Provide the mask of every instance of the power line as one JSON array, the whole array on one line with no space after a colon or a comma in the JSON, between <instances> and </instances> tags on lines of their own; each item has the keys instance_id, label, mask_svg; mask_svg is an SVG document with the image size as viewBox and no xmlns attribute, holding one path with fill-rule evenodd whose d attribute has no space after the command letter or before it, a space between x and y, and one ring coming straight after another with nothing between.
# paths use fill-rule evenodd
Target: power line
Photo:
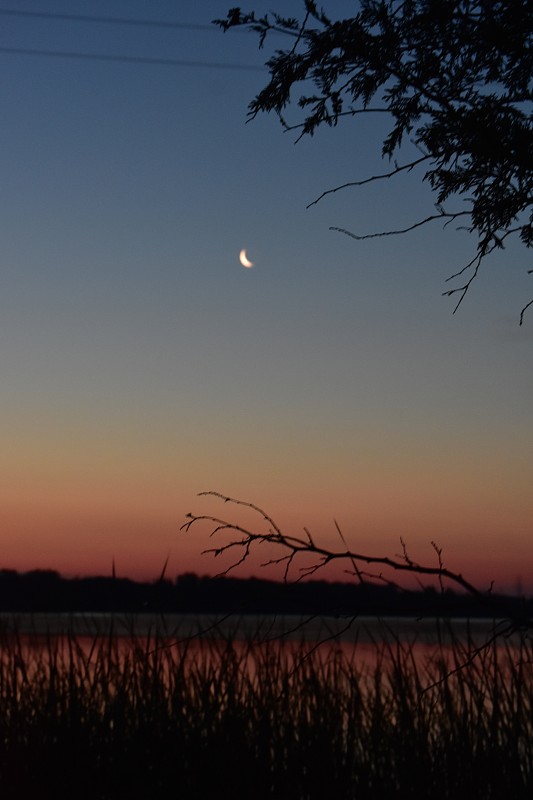
<instances>
[{"instance_id":1,"label":"power line","mask_svg":"<svg viewBox=\"0 0 533 800\"><path fill-rule=\"evenodd\" d=\"M30 56L39 56L83 60L92 60L108 62L118 62L151 65L161 65L177 67L224 69L247 71L259 71L264 72L264 67L258 65L236 64L220 62L211 62L132 56L124 56L84 53L65 51L54 51L25 48L0 47L0 53Z\"/></svg>"},{"instance_id":2,"label":"power line","mask_svg":"<svg viewBox=\"0 0 533 800\"><path fill-rule=\"evenodd\" d=\"M132 18L110 17L71 14L48 12L29 11L10 9L0 9L0 15L7 16L16 16L26 18L41 18L55 20L60 20L95 23L115 24L177 29L209 31L216 31L216 28L212 25L189 23L157 21L158 20Z\"/></svg>"}]
</instances>

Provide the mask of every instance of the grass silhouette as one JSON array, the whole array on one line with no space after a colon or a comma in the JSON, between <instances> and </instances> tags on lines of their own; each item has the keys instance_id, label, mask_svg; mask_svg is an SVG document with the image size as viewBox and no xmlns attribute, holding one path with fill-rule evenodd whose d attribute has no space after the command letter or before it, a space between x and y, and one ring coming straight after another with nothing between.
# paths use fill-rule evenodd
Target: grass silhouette
<instances>
[{"instance_id":1,"label":"grass silhouette","mask_svg":"<svg viewBox=\"0 0 533 800\"><path fill-rule=\"evenodd\" d=\"M321 798L334 792L336 798L414 797L531 798L533 787L533 650L526 640L494 644L466 663L473 644L456 638L451 646L437 646L431 656L420 657L414 645L376 642L373 662L363 662L357 653L334 642L321 648L284 641L245 641L214 635L169 644L168 636L118 637L111 635L92 639L71 635L43 637L41 641L11 633L2 635L0 665L0 782L4 797L107 798L167 797L206 798L224 793L236 798Z\"/></svg>"}]
</instances>

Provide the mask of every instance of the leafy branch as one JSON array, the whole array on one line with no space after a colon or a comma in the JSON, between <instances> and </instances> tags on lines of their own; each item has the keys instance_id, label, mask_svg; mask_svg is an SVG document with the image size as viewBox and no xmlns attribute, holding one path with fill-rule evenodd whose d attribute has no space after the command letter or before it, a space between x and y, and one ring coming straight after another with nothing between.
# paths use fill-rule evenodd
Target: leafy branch
<instances>
[{"instance_id":1,"label":"leafy branch","mask_svg":"<svg viewBox=\"0 0 533 800\"><path fill-rule=\"evenodd\" d=\"M322 193L309 207L336 191L398 176L425 161L428 167L422 178L434 190L437 212L404 229L359 236L337 227L330 228L360 239L405 233L442 217L456 218L457 214L444 211L444 204L453 197L467 203L468 231L478 237L476 256L452 278L469 271L467 282L442 294L460 294L456 311L480 270L482 261L514 233L528 249L533 245L533 95L531 79L533 72L533 21L527 3L517 0L504 3L487 3L480 0L429 2L422 0L361 0L356 16L332 21L312 0L303 0L305 11L302 21L274 13L257 16L232 7L225 20L214 20L225 31L241 25L258 35L261 48L272 33L291 37L290 49L277 49L267 62L271 80L249 104L249 118L273 112L286 130L300 129L298 139L313 134L321 125L336 126L343 118L379 112L389 113L392 126L382 143L381 156L395 163L393 170L361 180L350 181ZM395 159L407 140L423 155L399 167ZM289 124L285 118L286 108L295 106L304 114L301 122ZM520 315L520 325L533 301L525 303Z\"/></svg>"}]
</instances>

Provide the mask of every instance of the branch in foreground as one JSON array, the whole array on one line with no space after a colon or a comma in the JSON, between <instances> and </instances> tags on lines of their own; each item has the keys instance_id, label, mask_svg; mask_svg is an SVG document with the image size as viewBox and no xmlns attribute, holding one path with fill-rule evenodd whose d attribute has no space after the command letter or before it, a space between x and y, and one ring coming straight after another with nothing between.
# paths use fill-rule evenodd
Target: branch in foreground
<instances>
[{"instance_id":1,"label":"branch in foreground","mask_svg":"<svg viewBox=\"0 0 533 800\"><path fill-rule=\"evenodd\" d=\"M385 179L389 179L404 171L410 172L419 164L427 160L429 156L425 155L420 158L403 165L398 165L392 170L388 172L370 176L368 178L355 181L351 181L322 192L316 199L309 203L306 207L308 209L320 202L324 197L350 187L359 187Z\"/></svg>"},{"instance_id":2,"label":"branch in foreground","mask_svg":"<svg viewBox=\"0 0 533 800\"><path fill-rule=\"evenodd\" d=\"M261 49L273 33L291 37L287 46L272 50L266 63L270 79L249 104L249 121L261 113L275 114L285 130L299 130L297 141L324 127L334 128L349 116L354 121L377 112L391 118L382 140L381 157L393 162L394 169L365 179L348 182L322 193L311 205L333 192L391 178L427 161L429 168L419 179L430 184L437 207L453 198L469 203L467 231L478 235L477 255L471 264L471 276L466 284L443 294L458 294L457 310L478 272L481 260L511 232L516 233L524 246L533 247L532 191L533 187L533 118L531 114L531 17L527 3L428 3L424 0L385 3L380 0L367 0L351 10L352 16L329 19L313 0L304 0L305 12L300 19L270 12L260 16L232 7L224 20L215 21L224 31L241 26L257 34ZM408 141L423 155L400 167L396 159ZM358 236L337 228L357 240L408 232L439 216L432 216L403 230ZM292 109L297 115L290 125L284 116ZM521 308L520 325L523 321L530 303Z\"/></svg>"},{"instance_id":3,"label":"branch in foreground","mask_svg":"<svg viewBox=\"0 0 533 800\"><path fill-rule=\"evenodd\" d=\"M465 265L447 278L446 282L453 280L470 271L470 275L464 284L442 292L442 296L451 296L458 293L459 298L453 310L454 315L465 297L473 282L477 277L483 260L495 250L504 248L504 241L511 235L517 232L519 228L511 228L501 235L497 235L493 232L486 236L484 240L479 243L476 255ZM386 230L368 234L356 234L346 229L335 226L330 226L330 230L338 232L358 241L405 234L424 226L436 220L445 220L443 227L446 227L457 218L471 215L471 211L447 212L437 206L438 213L433 214L402 229ZM325 193L315 200L314 203L318 202L324 195L334 192L347 186L361 185L377 179L395 176L396 171L388 173L370 178L358 183L354 182L340 186ZM523 324L525 311L533 304L531 300L521 310L519 324ZM410 169L418 162L413 162L400 169ZM459 228L471 232L473 228L468 226L462 226Z\"/></svg>"},{"instance_id":4,"label":"branch in foreground","mask_svg":"<svg viewBox=\"0 0 533 800\"><path fill-rule=\"evenodd\" d=\"M343 228L335 226L330 226L330 230L336 231L344 234L358 241L389 236L400 235L410 232L435 220L446 219L445 225L462 216L469 216L471 212L465 211L461 212L440 212L436 214L432 214L425 218L402 229L388 230L367 234L355 234Z\"/></svg>"},{"instance_id":5,"label":"branch in foreground","mask_svg":"<svg viewBox=\"0 0 533 800\"><path fill-rule=\"evenodd\" d=\"M445 567L441 549L432 543L437 559L436 565L420 564L412 559L404 542L400 539L402 552L394 558L357 552L348 547L340 530L337 526L344 549L335 550L318 545L306 529L303 537L285 533L265 511L255 504L235 499L214 491L207 491L199 494L216 498L227 504L248 509L257 514L257 529L244 526L234 521L208 514L198 515L189 513L181 529L187 531L201 523L208 523L211 539L225 537L218 545L204 551L217 557L228 554L234 558L220 574L224 576L246 561L257 546L267 544L278 548L279 555L266 560L261 566L284 565L284 579L288 580L291 568L297 568L297 581L314 574L328 564L335 562L347 562L352 566L346 572L363 583L367 580L384 582L402 589L401 585L390 579L387 574L411 575L421 579L432 578L437 580L443 593L446 585L455 586L474 598L490 616L506 618L505 634L533 629L533 620L525 613L517 613L516 607L510 608L505 601L492 594L491 589L483 592L461 574ZM302 558L314 562L309 566L301 566Z\"/></svg>"}]
</instances>

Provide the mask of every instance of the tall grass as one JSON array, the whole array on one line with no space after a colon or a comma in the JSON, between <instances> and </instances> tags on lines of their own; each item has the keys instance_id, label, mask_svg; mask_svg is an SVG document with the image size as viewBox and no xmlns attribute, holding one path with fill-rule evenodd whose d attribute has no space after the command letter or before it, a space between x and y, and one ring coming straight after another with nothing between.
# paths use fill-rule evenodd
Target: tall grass
<instances>
[{"instance_id":1,"label":"tall grass","mask_svg":"<svg viewBox=\"0 0 533 800\"><path fill-rule=\"evenodd\" d=\"M413 646L377 643L373 663L359 659L358 652L337 646L306 653L303 645L243 642L230 639L191 640L169 647L154 637L123 639L112 636L90 640L77 636L49 637L38 643L10 633L1 642L0 673L0 785L3 798L169 798L208 798L222 794L237 798L364 798L531 798L533 794L533 653L527 644L493 646L468 662L468 646L456 640L452 647L437 648L432 658L421 659Z\"/></svg>"}]
</instances>

